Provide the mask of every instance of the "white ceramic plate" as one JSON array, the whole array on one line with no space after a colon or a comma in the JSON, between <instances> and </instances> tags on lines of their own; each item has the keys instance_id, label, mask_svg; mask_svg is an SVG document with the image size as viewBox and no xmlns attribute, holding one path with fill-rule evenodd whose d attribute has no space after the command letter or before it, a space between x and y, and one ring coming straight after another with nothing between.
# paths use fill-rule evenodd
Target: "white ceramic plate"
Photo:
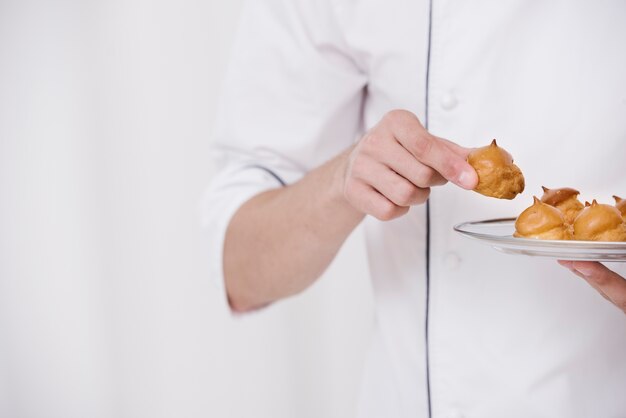
<instances>
[{"instance_id":1,"label":"white ceramic plate","mask_svg":"<svg viewBox=\"0 0 626 418\"><path fill-rule=\"evenodd\" d=\"M504 253L546 257L565 260L584 260L622 262L626 262L626 242L565 241L519 238L513 237L515 218L508 218L462 223L454 226L454 230L469 238L475 239Z\"/></svg>"}]
</instances>

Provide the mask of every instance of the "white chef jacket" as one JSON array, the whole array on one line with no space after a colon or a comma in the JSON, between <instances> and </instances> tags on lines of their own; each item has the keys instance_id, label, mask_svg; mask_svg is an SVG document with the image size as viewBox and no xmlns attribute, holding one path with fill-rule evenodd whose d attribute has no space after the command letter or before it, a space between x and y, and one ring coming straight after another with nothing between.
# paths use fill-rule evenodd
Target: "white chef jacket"
<instances>
[{"instance_id":1,"label":"white chef jacket","mask_svg":"<svg viewBox=\"0 0 626 418\"><path fill-rule=\"evenodd\" d=\"M451 226L463 221L515 216L541 194L540 186L578 188L584 199L596 198L609 204L611 194L626 195L626 1L433 0L431 5L427 0L256 0L246 3L218 118L215 149L221 169L211 185L206 213L212 241L211 263L216 281L222 282L222 247L225 230L232 214L243 202L259 192L296 181L308 171L341 152L391 109L407 109L418 115L432 133L471 148L486 145L494 138L513 155L526 176L527 192L513 202L492 199L448 185L432 189L429 205L413 207L407 215L388 223L367 217L365 231L377 312L376 336L366 367L359 410L360 417L479 417L483 418L548 417L626 417L626 319L622 313L553 260L503 254L455 234Z\"/></svg>"}]
</instances>

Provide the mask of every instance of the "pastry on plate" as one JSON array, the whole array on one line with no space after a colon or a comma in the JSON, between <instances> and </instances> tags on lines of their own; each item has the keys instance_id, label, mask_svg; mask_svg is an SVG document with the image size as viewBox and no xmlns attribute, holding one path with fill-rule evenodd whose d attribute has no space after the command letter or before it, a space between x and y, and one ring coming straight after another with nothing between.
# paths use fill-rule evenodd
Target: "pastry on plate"
<instances>
[{"instance_id":1,"label":"pastry on plate","mask_svg":"<svg viewBox=\"0 0 626 418\"><path fill-rule=\"evenodd\" d=\"M520 214L515 223L515 237L528 238L547 240L568 240L572 239L572 232L571 227L565 221L563 213L556 208L546 203L541 202L537 197L534 197L533 205L529 207Z\"/></svg>"},{"instance_id":2,"label":"pastry on plate","mask_svg":"<svg viewBox=\"0 0 626 418\"><path fill-rule=\"evenodd\" d=\"M622 216L626 222L626 199L623 199L617 196L613 196L616 202L615 207L621 212Z\"/></svg>"},{"instance_id":3,"label":"pastry on plate","mask_svg":"<svg viewBox=\"0 0 626 418\"><path fill-rule=\"evenodd\" d=\"M486 196L502 199L513 199L524 190L525 183L523 175L520 169L514 163L511 154L499 147L494 139L490 145L473 150L468 156L467 161L476 171L479 179L478 184L474 190L477 192Z\"/></svg>"},{"instance_id":4,"label":"pastry on plate","mask_svg":"<svg viewBox=\"0 0 626 418\"><path fill-rule=\"evenodd\" d=\"M588 204L578 216L573 224L574 236L574 240L595 241L626 241L626 224L619 210L614 206L604 204L600 204L594 199L591 204Z\"/></svg>"},{"instance_id":5,"label":"pastry on plate","mask_svg":"<svg viewBox=\"0 0 626 418\"><path fill-rule=\"evenodd\" d=\"M563 213L566 223L572 224L578 215L584 208L583 203L578 200L579 191L572 188L549 189L543 186L542 187L544 193L541 199L541 201L558 209Z\"/></svg>"}]
</instances>

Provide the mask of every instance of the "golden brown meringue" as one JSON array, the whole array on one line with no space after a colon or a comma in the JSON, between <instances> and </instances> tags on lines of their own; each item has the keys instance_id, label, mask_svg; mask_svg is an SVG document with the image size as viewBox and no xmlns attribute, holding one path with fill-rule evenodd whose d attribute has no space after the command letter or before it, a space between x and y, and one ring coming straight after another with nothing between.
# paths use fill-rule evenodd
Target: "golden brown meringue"
<instances>
[{"instance_id":1,"label":"golden brown meringue","mask_svg":"<svg viewBox=\"0 0 626 418\"><path fill-rule=\"evenodd\" d=\"M621 213L624 220L626 221L626 200L614 195L613 198L614 198L616 203L615 206Z\"/></svg>"},{"instance_id":2,"label":"golden brown meringue","mask_svg":"<svg viewBox=\"0 0 626 418\"><path fill-rule=\"evenodd\" d=\"M626 225L619 210L613 206L604 204L600 204L594 199L591 204L588 204L578 216L575 221L573 226L574 232L574 239L578 240L593 241L626 241Z\"/></svg>"},{"instance_id":3,"label":"golden brown meringue","mask_svg":"<svg viewBox=\"0 0 626 418\"><path fill-rule=\"evenodd\" d=\"M546 240L568 240L572 238L571 228L566 224L564 216L561 211L552 206L542 202L536 197L534 197L534 203L520 214L515 223L516 232L514 234L515 237L531 238Z\"/></svg>"},{"instance_id":4,"label":"golden brown meringue","mask_svg":"<svg viewBox=\"0 0 626 418\"><path fill-rule=\"evenodd\" d=\"M523 175L521 171L513 162L512 156L506 151L498 146L495 138L490 145L476 149L469 154L467 160L470 165L476 170L479 180L478 184L474 190L475 191L486 196L504 199L513 199L524 190L525 183Z\"/></svg>"},{"instance_id":5,"label":"golden brown meringue","mask_svg":"<svg viewBox=\"0 0 626 418\"><path fill-rule=\"evenodd\" d=\"M579 191L572 188L549 189L543 186L542 187L544 193L541 199L541 201L560 210L563 214L567 224L572 224L578 215L583 210L584 206L577 197L580 193Z\"/></svg>"}]
</instances>

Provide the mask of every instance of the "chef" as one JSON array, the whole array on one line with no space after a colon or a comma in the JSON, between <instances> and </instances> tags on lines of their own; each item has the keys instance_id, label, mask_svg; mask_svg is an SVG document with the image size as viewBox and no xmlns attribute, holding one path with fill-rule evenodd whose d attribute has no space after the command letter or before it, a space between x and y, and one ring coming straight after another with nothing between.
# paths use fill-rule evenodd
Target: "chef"
<instances>
[{"instance_id":1,"label":"chef","mask_svg":"<svg viewBox=\"0 0 626 418\"><path fill-rule=\"evenodd\" d=\"M212 240L211 267L234 311L254 310L302 291L320 276L356 225L364 225L376 306L376 330L366 367L359 410L359 417L509 417L626 417L626 319L622 313L570 273L571 269L597 288L610 282L614 301L623 300L623 267L564 261L565 269L552 259L503 254L456 234L451 226L464 221L517 216L542 188L576 187L584 198L608 202L612 194L626 194L624 159L626 152L626 3L618 0L560 2L427 0L258 0L246 2L217 122L215 151L221 169L210 187L206 216ZM526 192L512 201L488 198L472 191L479 179L465 158L472 148L488 145L494 137L512 155L526 178Z\"/></svg>"}]
</instances>

